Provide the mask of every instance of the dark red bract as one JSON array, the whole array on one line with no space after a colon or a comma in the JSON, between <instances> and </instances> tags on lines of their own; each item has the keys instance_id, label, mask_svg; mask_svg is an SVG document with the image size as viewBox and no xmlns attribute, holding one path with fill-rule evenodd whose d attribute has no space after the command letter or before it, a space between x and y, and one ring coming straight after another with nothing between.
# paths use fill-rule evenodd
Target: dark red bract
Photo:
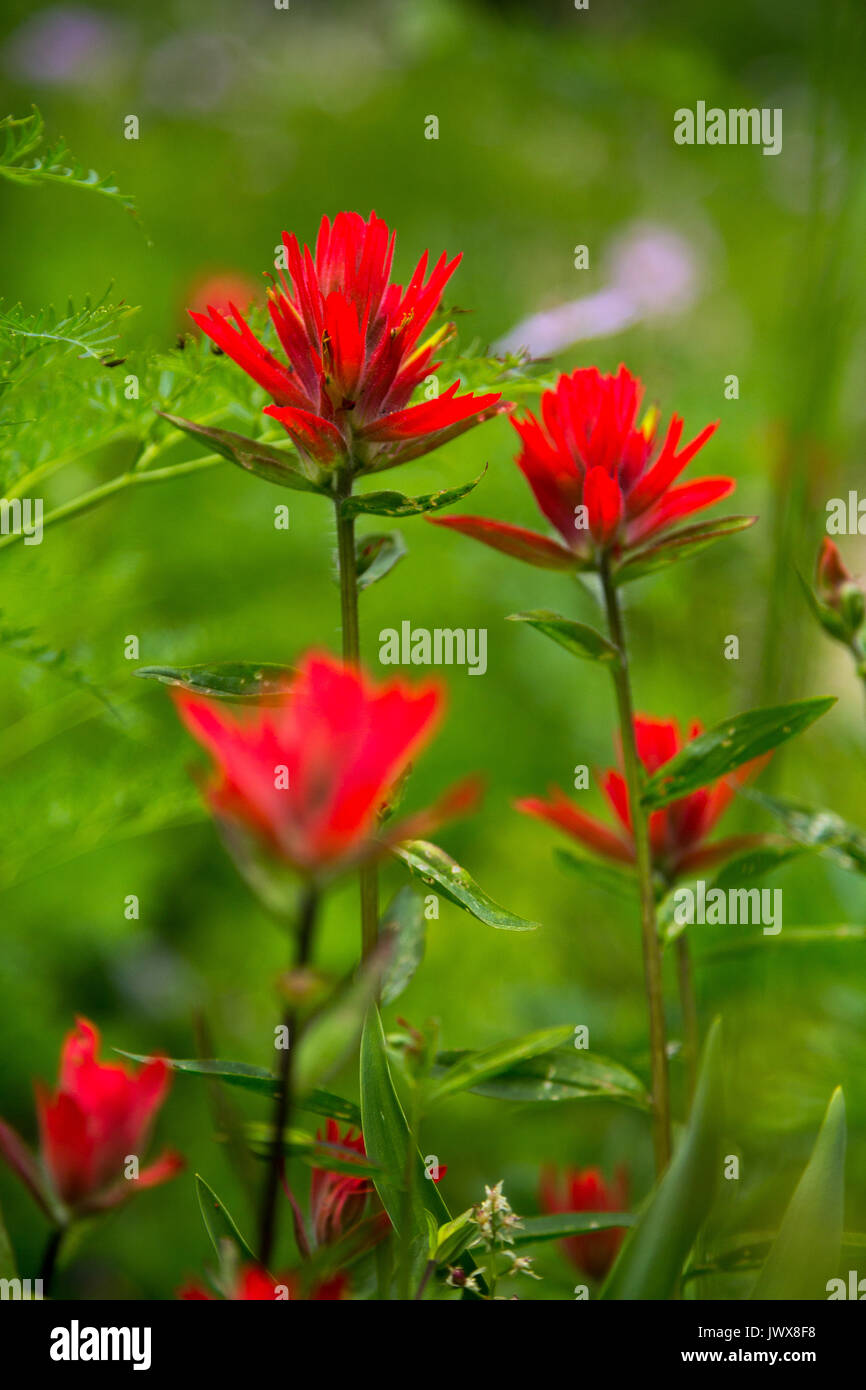
<instances>
[{"instance_id":1,"label":"dark red bract","mask_svg":"<svg viewBox=\"0 0 866 1390\"><path fill-rule=\"evenodd\" d=\"M594 1212L625 1212L628 1204L628 1175L624 1165L620 1165L612 1182L607 1182L599 1168L567 1169L560 1178L553 1166L547 1166L542 1170L539 1189L539 1204L547 1214ZM613 1227L608 1229L567 1237L559 1243L577 1269L595 1279L603 1279L611 1268L626 1232L625 1227Z\"/></svg>"}]
</instances>

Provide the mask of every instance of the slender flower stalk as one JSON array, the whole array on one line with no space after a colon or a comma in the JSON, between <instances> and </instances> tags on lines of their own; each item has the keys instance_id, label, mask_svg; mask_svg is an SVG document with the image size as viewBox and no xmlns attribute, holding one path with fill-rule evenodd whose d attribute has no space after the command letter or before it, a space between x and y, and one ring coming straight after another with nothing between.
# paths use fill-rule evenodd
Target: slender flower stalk
<instances>
[{"instance_id":1,"label":"slender flower stalk","mask_svg":"<svg viewBox=\"0 0 866 1390\"><path fill-rule=\"evenodd\" d=\"M640 899L645 988L648 1008L651 1063L653 1144L657 1177L661 1175L669 1162L671 1151L670 1103L662 979L662 962L657 930L653 873L647 817L641 803L640 769L634 727L634 714L624 630L617 594L612 580L608 554L604 553L600 560L600 572L611 640L620 652L622 658L611 666L618 707L624 771L630 804Z\"/></svg>"},{"instance_id":2,"label":"slender flower stalk","mask_svg":"<svg viewBox=\"0 0 866 1390\"><path fill-rule=\"evenodd\" d=\"M697 1068L700 1045L700 1034L694 983L694 975L692 957L689 943L686 933L682 932L676 939L675 947L677 964L678 984L683 1026L683 1039L688 1098L690 1103L694 1094L697 1078Z\"/></svg>"},{"instance_id":3,"label":"slender flower stalk","mask_svg":"<svg viewBox=\"0 0 866 1390\"><path fill-rule=\"evenodd\" d=\"M282 1138L291 1121L292 1103L292 1075L295 1051L297 1046L298 1010L294 1004L290 1004L285 1012L283 1021L286 1032L286 1045L282 1052L278 1077L278 1089L275 1101L272 1146L262 1199L258 1259L263 1268L269 1266L275 1242L277 1223L277 1202L284 1166ZM301 970L310 962L319 894L313 886L304 889L299 912L295 960L295 968Z\"/></svg>"},{"instance_id":4,"label":"slender flower stalk","mask_svg":"<svg viewBox=\"0 0 866 1390\"><path fill-rule=\"evenodd\" d=\"M345 663L357 666L360 660L360 634L354 518L342 514L342 501L352 494L352 472L349 468L341 479L335 503L342 630L342 654ZM361 865L359 873L362 957L367 957L375 947L378 935L379 907L377 865L369 862Z\"/></svg>"}]
</instances>

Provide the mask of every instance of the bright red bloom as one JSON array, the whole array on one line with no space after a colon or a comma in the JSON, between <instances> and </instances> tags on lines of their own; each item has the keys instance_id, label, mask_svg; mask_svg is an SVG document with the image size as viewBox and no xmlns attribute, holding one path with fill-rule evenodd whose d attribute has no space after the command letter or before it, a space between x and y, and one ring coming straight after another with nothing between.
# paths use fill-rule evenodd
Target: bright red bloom
<instances>
[{"instance_id":1,"label":"bright red bloom","mask_svg":"<svg viewBox=\"0 0 866 1390\"><path fill-rule=\"evenodd\" d=\"M184 292L184 302L189 313L202 312L209 307L224 315L231 312L233 304L240 306L242 311L247 311L261 296L263 290L244 274L236 271L227 271L207 274L196 279Z\"/></svg>"},{"instance_id":2,"label":"bright red bloom","mask_svg":"<svg viewBox=\"0 0 866 1390\"><path fill-rule=\"evenodd\" d=\"M95 1026L80 1017L63 1044L57 1092L53 1096L38 1082L35 1089L40 1130L42 1163L52 1182L54 1194L69 1208L79 1214L114 1207L141 1188L151 1187L169 1179L184 1166L181 1156L169 1151L133 1179L124 1177L128 1157L142 1157L156 1112L164 1101L170 1082L170 1073L163 1059L152 1059L136 1074L121 1064L102 1064L96 1059L100 1040ZM44 1207L51 1203L43 1188L34 1159L16 1133L0 1122L0 1151Z\"/></svg>"},{"instance_id":3,"label":"bright red bloom","mask_svg":"<svg viewBox=\"0 0 866 1390\"><path fill-rule=\"evenodd\" d=\"M503 409L499 394L457 396L458 380L437 399L409 406L412 393L439 364L431 359L454 329L446 323L423 342L419 341L461 257L440 257L426 279L428 255L425 251L405 289L390 281L395 237L373 212L366 222L358 213L342 212L332 222L323 217L314 251L300 246L295 235L283 234L288 279L280 269L280 284L269 291L269 311L287 361L281 361L257 339L234 304L229 311L234 327L214 305L207 315L192 312L193 320L270 395L274 403L265 411L281 422L301 454L321 469L351 464L355 472L378 471L424 454Z\"/></svg>"},{"instance_id":4,"label":"bright red bloom","mask_svg":"<svg viewBox=\"0 0 866 1390\"><path fill-rule=\"evenodd\" d=\"M590 1212L625 1212L628 1204L628 1174L624 1165L619 1165L613 1182L607 1183L599 1168L567 1169L560 1180L554 1167L548 1165L542 1170L539 1189L539 1204L545 1212L551 1214ZM564 1238L560 1243L571 1262L582 1272L595 1279L604 1278L614 1262L626 1232L623 1226Z\"/></svg>"},{"instance_id":5,"label":"bright red bloom","mask_svg":"<svg viewBox=\"0 0 866 1390\"><path fill-rule=\"evenodd\" d=\"M654 865L667 879L718 862L751 842L753 837L730 838L708 845L703 843L734 796L735 788L755 776L768 760L768 755L742 765L728 776L649 814L649 836ZM622 828L614 830L581 810L555 786L550 789L549 799L527 798L515 803L517 809L558 826L605 858L631 863L635 857L628 792L624 776L620 770L607 769L601 786ZM638 715L633 721L638 755L649 777L681 751L683 746L677 722ZM690 726L688 742L702 733L702 726L696 722Z\"/></svg>"},{"instance_id":6,"label":"bright red bloom","mask_svg":"<svg viewBox=\"0 0 866 1390\"><path fill-rule=\"evenodd\" d=\"M353 1228L363 1217L368 1197L373 1191L373 1185L366 1177L356 1177L315 1167L312 1172L310 1195L311 1216L317 1244L322 1245L333 1243ZM355 1136L350 1126L342 1137L337 1122L329 1117L324 1134L317 1132L317 1141L351 1150L363 1158L366 1154L363 1136L360 1132Z\"/></svg>"},{"instance_id":7,"label":"bright red bloom","mask_svg":"<svg viewBox=\"0 0 866 1390\"><path fill-rule=\"evenodd\" d=\"M390 789L432 734L444 704L440 686L429 682L412 688L399 679L375 686L361 672L324 654L307 655L277 706L260 706L251 718L239 719L222 704L184 693L176 695L176 704L187 728L212 755L219 771L206 792L213 813L253 832L277 855L305 874L333 873L381 851L383 845L422 834L443 820L466 810L477 800L477 784L470 779L451 790L436 806L393 829L383 841L376 838L378 814Z\"/></svg>"},{"instance_id":8,"label":"bright red bloom","mask_svg":"<svg viewBox=\"0 0 866 1390\"><path fill-rule=\"evenodd\" d=\"M292 1273L273 1277L259 1265L248 1264L239 1270L234 1287L227 1296L229 1301L293 1301L305 1299L311 1301L337 1301L343 1298L348 1286L347 1277L341 1274L314 1284L305 1294L298 1274ZM219 1301L203 1285L192 1282L183 1286L176 1296L182 1301Z\"/></svg>"},{"instance_id":9,"label":"bright red bloom","mask_svg":"<svg viewBox=\"0 0 866 1390\"><path fill-rule=\"evenodd\" d=\"M639 425L636 419L643 385L621 365L616 374L604 375L595 368L581 369L559 378L556 388L541 395L541 421L529 413L525 419L511 418L523 446L517 462L532 489L539 508L559 534L555 539L518 527L474 516L426 517L433 524L449 527L539 567L572 570L591 566L603 550L619 555L660 534L675 522L719 500L733 489L735 481L726 477L704 478L675 488L671 485L714 432L718 422L706 426L691 442L679 448L684 421L674 414L659 448L658 410L650 410Z\"/></svg>"}]
</instances>

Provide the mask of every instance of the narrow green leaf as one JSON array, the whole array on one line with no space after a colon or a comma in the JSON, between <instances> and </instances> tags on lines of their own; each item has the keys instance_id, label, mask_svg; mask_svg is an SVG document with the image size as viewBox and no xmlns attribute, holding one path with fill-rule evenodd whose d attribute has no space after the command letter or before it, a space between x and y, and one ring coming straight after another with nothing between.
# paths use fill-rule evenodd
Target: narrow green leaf
<instances>
[{"instance_id":1,"label":"narrow green leaf","mask_svg":"<svg viewBox=\"0 0 866 1390\"><path fill-rule=\"evenodd\" d=\"M304 466L297 452L284 448L280 449L236 433L202 425L159 410L160 415L181 431L206 444L214 451L243 469L268 482L295 490L326 494L327 488L317 479L312 478L304 471Z\"/></svg>"},{"instance_id":2,"label":"narrow green leaf","mask_svg":"<svg viewBox=\"0 0 866 1390\"><path fill-rule=\"evenodd\" d=\"M833 1094L810 1159L789 1204L778 1233L751 1295L751 1299L780 1300L827 1299L826 1283L837 1271L842 1244L845 1174L846 1125L844 1095L840 1086Z\"/></svg>"},{"instance_id":3,"label":"narrow green leaf","mask_svg":"<svg viewBox=\"0 0 866 1390\"><path fill-rule=\"evenodd\" d=\"M711 1206L714 1189L720 1173L723 1078L720 1022L714 1021L705 1045L700 1077L685 1134L665 1174L625 1242L600 1295L607 1300L667 1299L672 1295L685 1262Z\"/></svg>"},{"instance_id":4,"label":"narrow green leaf","mask_svg":"<svg viewBox=\"0 0 866 1390\"><path fill-rule=\"evenodd\" d=\"M441 1072L427 1093L427 1105L432 1105L461 1090L471 1090L521 1062L548 1053L563 1044L574 1035L571 1024L542 1030L500 1043L484 1050L463 1052L454 1063Z\"/></svg>"},{"instance_id":5,"label":"narrow green leaf","mask_svg":"<svg viewBox=\"0 0 866 1390\"><path fill-rule=\"evenodd\" d=\"M367 1155L379 1170L373 1180L383 1205L398 1233L405 1218L404 1196L410 1138L408 1123L393 1085L379 1010L372 1005L365 1021L361 1046L361 1102L362 1124ZM427 1238L427 1225L424 1210L430 1210L439 1224L450 1220L450 1215L433 1182L426 1179L420 1156L416 1153L412 1158L414 1169L409 1217L412 1233Z\"/></svg>"},{"instance_id":6,"label":"narrow green leaf","mask_svg":"<svg viewBox=\"0 0 866 1390\"><path fill-rule=\"evenodd\" d=\"M399 532L393 531L388 533L368 535L357 538L355 543L356 555L357 585L359 590L366 589L389 573L407 553L406 544Z\"/></svg>"},{"instance_id":7,"label":"narrow green leaf","mask_svg":"<svg viewBox=\"0 0 866 1390\"><path fill-rule=\"evenodd\" d=\"M255 1259L252 1251L242 1235L231 1215L211 1187L200 1175L196 1173L195 1180L198 1199L204 1224L218 1257L222 1258L221 1242L227 1239L236 1247L245 1259Z\"/></svg>"},{"instance_id":8,"label":"narrow green leaf","mask_svg":"<svg viewBox=\"0 0 866 1390\"><path fill-rule=\"evenodd\" d=\"M468 872L436 845L424 840L412 840L397 846L394 852L421 881L435 889L448 900L486 924L501 929L517 931L535 930L540 924L518 916L499 906L477 885Z\"/></svg>"},{"instance_id":9,"label":"narrow green leaf","mask_svg":"<svg viewBox=\"0 0 866 1390\"><path fill-rule=\"evenodd\" d=\"M156 680L167 685L180 687L203 696L232 700L254 700L260 703L266 702L268 697L279 698L286 690L291 673L284 667L271 663L223 662L219 663L206 663L184 667L152 666L137 668L134 673L137 677Z\"/></svg>"},{"instance_id":10,"label":"narrow green leaf","mask_svg":"<svg viewBox=\"0 0 866 1390\"><path fill-rule=\"evenodd\" d=\"M707 902L711 893L717 890L727 894L732 889L747 889L750 884L753 888L769 874L810 850L804 845L768 842L748 849L730 859L704 889ZM689 883L678 883L665 894L657 909L657 929L663 945L668 945L679 937L690 924L677 919L678 908L688 900L680 897L685 889L696 895L699 890L699 880L694 880ZM762 935L761 940L768 939Z\"/></svg>"},{"instance_id":11,"label":"narrow green leaf","mask_svg":"<svg viewBox=\"0 0 866 1390\"><path fill-rule=\"evenodd\" d=\"M866 941L866 926L845 924L822 927L785 927L782 932L774 936L757 935L738 941L724 943L700 955L700 963L722 961L769 948L774 952L783 947L833 944L854 941L861 942Z\"/></svg>"},{"instance_id":12,"label":"narrow green leaf","mask_svg":"<svg viewBox=\"0 0 866 1390\"><path fill-rule=\"evenodd\" d=\"M373 1176L378 1170L375 1164L352 1149L341 1144L319 1139L311 1132L292 1127L283 1131L279 1148L286 1157L299 1158L310 1166L361 1178ZM268 1121L250 1121L243 1126L243 1131L252 1151L257 1157L268 1158L272 1153L275 1132L273 1124Z\"/></svg>"},{"instance_id":13,"label":"narrow green leaf","mask_svg":"<svg viewBox=\"0 0 866 1390\"><path fill-rule=\"evenodd\" d=\"M635 870L625 863L619 864L609 860L598 859L560 847L554 847L554 856L562 866L575 873L596 887L620 897L624 894L637 895L638 887Z\"/></svg>"},{"instance_id":14,"label":"narrow green leaf","mask_svg":"<svg viewBox=\"0 0 866 1390\"><path fill-rule=\"evenodd\" d=\"M381 999L384 1004L390 1003L399 997L414 975L423 958L425 943L425 923L423 899L410 887L403 887L397 893L385 913L380 924L380 934L393 943L390 959L384 975L381 993Z\"/></svg>"},{"instance_id":15,"label":"narrow green leaf","mask_svg":"<svg viewBox=\"0 0 866 1390\"><path fill-rule=\"evenodd\" d=\"M768 795L752 788L741 789L741 795L766 810L780 821L791 836L803 845L816 848L846 870L866 873L866 833L829 810L812 808L797 802Z\"/></svg>"},{"instance_id":16,"label":"narrow green leaf","mask_svg":"<svg viewBox=\"0 0 866 1390\"><path fill-rule=\"evenodd\" d=\"M460 500L474 490L486 472L486 467L483 473L468 484L449 489L443 489L431 494L414 497L408 497L396 491L385 491L351 495L342 502L341 511L344 517L349 518L362 514L393 517L407 517L437 511Z\"/></svg>"},{"instance_id":17,"label":"narrow green leaf","mask_svg":"<svg viewBox=\"0 0 866 1390\"><path fill-rule=\"evenodd\" d=\"M796 701L788 704L751 710L735 716L702 733L655 773L646 787L642 800L647 809L657 809L721 778L743 764L774 749L808 727L835 703L837 697L828 696Z\"/></svg>"},{"instance_id":18,"label":"narrow green leaf","mask_svg":"<svg viewBox=\"0 0 866 1390\"><path fill-rule=\"evenodd\" d=\"M632 552L614 573L614 583L619 585L668 567L684 559L691 558L719 539L742 531L752 526L757 520L757 516L732 516L715 520L701 522L670 534L663 539L642 549Z\"/></svg>"},{"instance_id":19,"label":"narrow green leaf","mask_svg":"<svg viewBox=\"0 0 866 1390\"><path fill-rule=\"evenodd\" d=\"M525 622L579 658L616 666L621 660L621 654L616 646L591 626L564 618L550 610L536 610L508 615L508 621Z\"/></svg>"},{"instance_id":20,"label":"narrow green leaf","mask_svg":"<svg viewBox=\"0 0 866 1390\"><path fill-rule=\"evenodd\" d=\"M172 1070L217 1081L271 1097L276 1096L278 1089L278 1080L275 1074L263 1068L244 1063L217 1059L177 1059L165 1058L166 1063ZM352 1102L327 1090L315 1089L294 1102L299 1109L333 1118L356 1126L360 1124L360 1109ZM131 1060L144 1063L154 1059L147 1056L114 1049L121 1055Z\"/></svg>"},{"instance_id":21,"label":"narrow green leaf","mask_svg":"<svg viewBox=\"0 0 866 1390\"><path fill-rule=\"evenodd\" d=\"M650 1104L645 1085L627 1068L607 1058L569 1046L563 1047L524 1060L473 1084L469 1089L475 1094L520 1103L608 1099L646 1110ZM476 1054L464 1051L448 1051L437 1054L436 1075L442 1068L453 1067Z\"/></svg>"},{"instance_id":22,"label":"narrow green leaf","mask_svg":"<svg viewBox=\"0 0 866 1390\"><path fill-rule=\"evenodd\" d=\"M524 1246L604 1230L634 1226L637 1218L633 1213L598 1212L561 1213L557 1214L523 1218L521 1227L514 1230L514 1246Z\"/></svg>"}]
</instances>

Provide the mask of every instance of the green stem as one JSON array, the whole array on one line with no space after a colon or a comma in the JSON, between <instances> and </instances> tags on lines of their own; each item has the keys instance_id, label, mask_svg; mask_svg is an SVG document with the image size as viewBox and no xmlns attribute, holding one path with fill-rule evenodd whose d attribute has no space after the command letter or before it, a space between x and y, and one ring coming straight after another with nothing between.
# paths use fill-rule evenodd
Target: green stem
<instances>
[{"instance_id":1,"label":"green stem","mask_svg":"<svg viewBox=\"0 0 866 1390\"><path fill-rule=\"evenodd\" d=\"M272 1145L263 1194L260 1219L258 1259L263 1267L269 1267L275 1243L277 1224L277 1201L281 1177L284 1171L283 1136L291 1121L291 1100L293 1060L297 1042L298 1012L291 1004L284 1014L283 1024L287 1032L287 1045L282 1052L278 1076L278 1087L274 1110ZM319 896L312 886L304 890L299 913L295 959L295 969L301 969L309 962Z\"/></svg>"},{"instance_id":2,"label":"green stem","mask_svg":"<svg viewBox=\"0 0 866 1390\"><path fill-rule=\"evenodd\" d=\"M352 474L347 471L342 477L335 499L335 516L337 535L342 628L343 660L357 666L360 659L360 640L357 573L355 545L354 518L343 513L342 501L352 495ZM362 947L362 956L367 957L376 945L378 933L378 878L376 864L367 862L359 869Z\"/></svg>"},{"instance_id":3,"label":"green stem","mask_svg":"<svg viewBox=\"0 0 866 1390\"><path fill-rule=\"evenodd\" d=\"M679 990L683 1024L683 1040L689 1103L694 1095L697 1077L697 1065L699 1049L699 1027L694 984L693 966L689 944L684 931L676 940L676 952Z\"/></svg>"},{"instance_id":4,"label":"green stem","mask_svg":"<svg viewBox=\"0 0 866 1390\"><path fill-rule=\"evenodd\" d=\"M667 1168L671 1153L670 1106L662 980L662 964L657 928L652 864L648 831L648 820L641 801L641 776L634 729L634 714L624 629L616 589L612 580L608 557L605 553L599 565L611 640L620 652L620 659L611 666L617 701L625 777L628 794L639 884L645 986L649 1018L649 1035L651 1059L653 1144L657 1177Z\"/></svg>"},{"instance_id":5,"label":"green stem","mask_svg":"<svg viewBox=\"0 0 866 1390\"><path fill-rule=\"evenodd\" d=\"M166 481L213 466L224 461L223 455L211 454L184 463L139 473L127 472L77 497L48 513L42 520L43 530L53 524L74 515L83 513L127 488L145 484ZM0 549L23 540L23 531L0 537Z\"/></svg>"}]
</instances>

